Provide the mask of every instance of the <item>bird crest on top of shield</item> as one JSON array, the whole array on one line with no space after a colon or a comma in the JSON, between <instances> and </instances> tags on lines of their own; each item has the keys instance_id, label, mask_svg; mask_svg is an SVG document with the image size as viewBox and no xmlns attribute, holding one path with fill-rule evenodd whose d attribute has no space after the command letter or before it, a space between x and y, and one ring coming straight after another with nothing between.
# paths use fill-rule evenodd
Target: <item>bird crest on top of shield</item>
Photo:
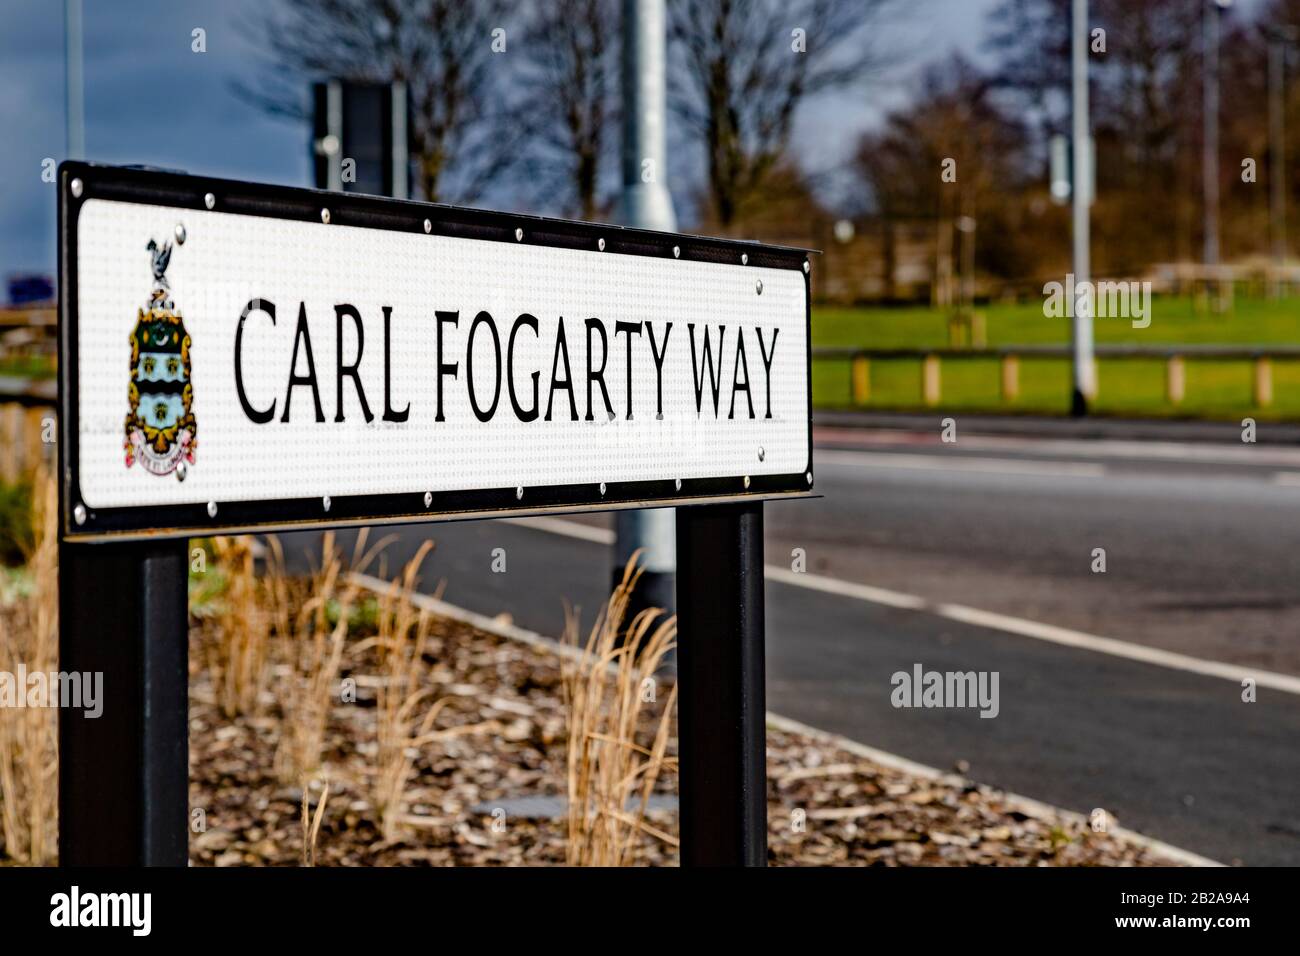
<instances>
[{"instance_id":1,"label":"bird crest on top of shield","mask_svg":"<svg viewBox=\"0 0 1300 956\"><path fill-rule=\"evenodd\" d=\"M197 428L192 408L191 340L179 311L171 300L169 286L165 274L174 248L170 240L160 244L151 239L146 247L151 254L154 286L147 304L139 310L130 339L131 348L128 413L125 422L125 463L128 468L138 462L146 472L161 476L174 473L181 481L195 461ZM176 227L176 243L184 243L184 227Z\"/></svg>"}]
</instances>

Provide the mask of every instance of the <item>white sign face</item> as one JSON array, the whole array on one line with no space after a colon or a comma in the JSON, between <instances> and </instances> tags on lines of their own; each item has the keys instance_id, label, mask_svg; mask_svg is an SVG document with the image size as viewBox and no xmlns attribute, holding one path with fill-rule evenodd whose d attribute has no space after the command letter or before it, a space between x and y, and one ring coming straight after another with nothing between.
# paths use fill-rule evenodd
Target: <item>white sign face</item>
<instances>
[{"instance_id":1,"label":"white sign face","mask_svg":"<svg viewBox=\"0 0 1300 956\"><path fill-rule=\"evenodd\" d=\"M64 402L74 403L75 503L84 508L83 530L172 526L198 508L217 527L225 520L254 525L275 520L261 503L295 502L287 520L316 520L733 494L807 490L810 472L808 286L801 256L770 265L742 264L739 243L727 262L692 259L687 250L620 254L618 229L584 249L517 238L468 238L415 228L377 228L348 224L348 203L380 202L340 196L332 216L285 218L225 211L219 201L193 208L95 196L95 177L111 171L87 167L85 197L65 216L76 281L63 291L74 298L75 375L66 375ZM580 227L523 219L533 229ZM285 189L323 204L335 198ZM410 218L434 209L405 203Z\"/></svg>"}]
</instances>

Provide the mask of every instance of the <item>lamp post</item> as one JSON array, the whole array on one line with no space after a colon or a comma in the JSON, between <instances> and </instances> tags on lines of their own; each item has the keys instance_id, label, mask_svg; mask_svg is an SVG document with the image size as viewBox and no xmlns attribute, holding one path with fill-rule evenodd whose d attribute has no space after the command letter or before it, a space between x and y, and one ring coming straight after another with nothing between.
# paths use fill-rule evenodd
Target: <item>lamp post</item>
<instances>
[{"instance_id":1,"label":"lamp post","mask_svg":"<svg viewBox=\"0 0 1300 956\"><path fill-rule=\"evenodd\" d=\"M671 196L665 184L666 148L666 14L664 0L622 0L622 88L623 92L622 193L618 217L624 225L675 232L676 222ZM627 561L639 550L643 574L629 602L628 620L644 607L661 607L671 614L675 608L676 534L673 509L631 509L616 513L616 538L611 582L618 584Z\"/></svg>"},{"instance_id":2,"label":"lamp post","mask_svg":"<svg viewBox=\"0 0 1300 956\"><path fill-rule=\"evenodd\" d=\"M1088 75L1088 0L1072 0L1072 105L1073 167L1072 210L1073 268L1076 288L1081 292L1073 303L1073 386L1070 413L1075 416L1087 415L1089 403L1096 395L1095 362L1093 344L1092 297L1088 294L1090 274L1090 215L1091 195Z\"/></svg>"},{"instance_id":3,"label":"lamp post","mask_svg":"<svg viewBox=\"0 0 1300 956\"><path fill-rule=\"evenodd\" d=\"M1231 6L1233 0L1206 0L1203 22L1204 40L1203 100L1204 108L1203 165L1204 239L1203 260L1208 273L1218 268L1220 255L1219 228L1219 173L1218 162L1219 140L1219 63L1220 11Z\"/></svg>"},{"instance_id":4,"label":"lamp post","mask_svg":"<svg viewBox=\"0 0 1300 956\"><path fill-rule=\"evenodd\" d=\"M1287 254L1286 195L1287 182L1285 158L1285 72L1287 48L1296 40L1296 29L1288 26L1279 26L1264 30L1269 44L1269 127L1270 153L1269 172L1270 194L1270 220L1272 235L1272 248L1275 272L1270 292L1276 297L1280 294Z\"/></svg>"}]
</instances>

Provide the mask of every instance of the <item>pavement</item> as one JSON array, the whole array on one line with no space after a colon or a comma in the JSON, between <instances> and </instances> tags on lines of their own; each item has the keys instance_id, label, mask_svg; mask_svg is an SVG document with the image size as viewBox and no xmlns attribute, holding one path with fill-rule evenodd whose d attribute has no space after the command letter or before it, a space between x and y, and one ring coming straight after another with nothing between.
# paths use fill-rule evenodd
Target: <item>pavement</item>
<instances>
[{"instance_id":1,"label":"pavement","mask_svg":"<svg viewBox=\"0 0 1300 956\"><path fill-rule=\"evenodd\" d=\"M1300 578L1300 448L1218 441L1157 442L1119 436L1082 438L960 430L956 443L942 443L936 415L933 428L847 428L818 419L816 500L770 503L766 509L768 708L791 718L933 767L958 767L975 779L1081 813L1104 807L1128 828L1222 862L1269 865L1300 864ZM550 635L563 629L565 599L578 606L587 624L606 596L611 559L609 515L399 527L386 559L391 575L428 535L436 540L420 587L456 604ZM985 720L973 709L899 709L890 704L894 673L925 670L998 672L999 715ZM313 549L317 534L284 535L289 555ZM490 570L496 548L505 548L506 572ZM1243 679L1255 682L1256 701L1243 702ZM1105 572L1096 571L1098 549L1104 550Z\"/></svg>"}]
</instances>

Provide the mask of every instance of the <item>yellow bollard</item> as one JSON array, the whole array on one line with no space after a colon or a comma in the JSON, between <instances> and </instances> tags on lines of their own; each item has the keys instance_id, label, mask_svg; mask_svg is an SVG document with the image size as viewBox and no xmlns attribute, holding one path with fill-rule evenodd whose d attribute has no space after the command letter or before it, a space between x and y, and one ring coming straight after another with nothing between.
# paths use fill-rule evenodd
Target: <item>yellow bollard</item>
<instances>
[{"instance_id":1,"label":"yellow bollard","mask_svg":"<svg viewBox=\"0 0 1300 956\"><path fill-rule=\"evenodd\" d=\"M922 383L923 401L928 406L938 405L941 399L940 359L938 355L930 354L925 356L922 363Z\"/></svg>"},{"instance_id":2,"label":"yellow bollard","mask_svg":"<svg viewBox=\"0 0 1300 956\"><path fill-rule=\"evenodd\" d=\"M1166 397L1168 402L1175 405L1180 404L1185 398L1185 368L1183 356L1173 355L1167 359L1166 374Z\"/></svg>"},{"instance_id":3,"label":"yellow bollard","mask_svg":"<svg viewBox=\"0 0 1300 956\"><path fill-rule=\"evenodd\" d=\"M1255 358L1254 369L1254 401L1256 406L1263 407L1271 404L1273 399L1272 361L1270 357L1264 356L1259 356Z\"/></svg>"},{"instance_id":4,"label":"yellow bollard","mask_svg":"<svg viewBox=\"0 0 1300 956\"><path fill-rule=\"evenodd\" d=\"M1001 397L1004 402L1013 402L1018 399L1020 392L1019 367L1018 357L1014 355L1003 355L1000 363L1001 375Z\"/></svg>"},{"instance_id":5,"label":"yellow bollard","mask_svg":"<svg viewBox=\"0 0 1300 956\"><path fill-rule=\"evenodd\" d=\"M870 397L870 364L867 356L859 355L852 359L851 374L852 402L856 405L868 404Z\"/></svg>"}]
</instances>

